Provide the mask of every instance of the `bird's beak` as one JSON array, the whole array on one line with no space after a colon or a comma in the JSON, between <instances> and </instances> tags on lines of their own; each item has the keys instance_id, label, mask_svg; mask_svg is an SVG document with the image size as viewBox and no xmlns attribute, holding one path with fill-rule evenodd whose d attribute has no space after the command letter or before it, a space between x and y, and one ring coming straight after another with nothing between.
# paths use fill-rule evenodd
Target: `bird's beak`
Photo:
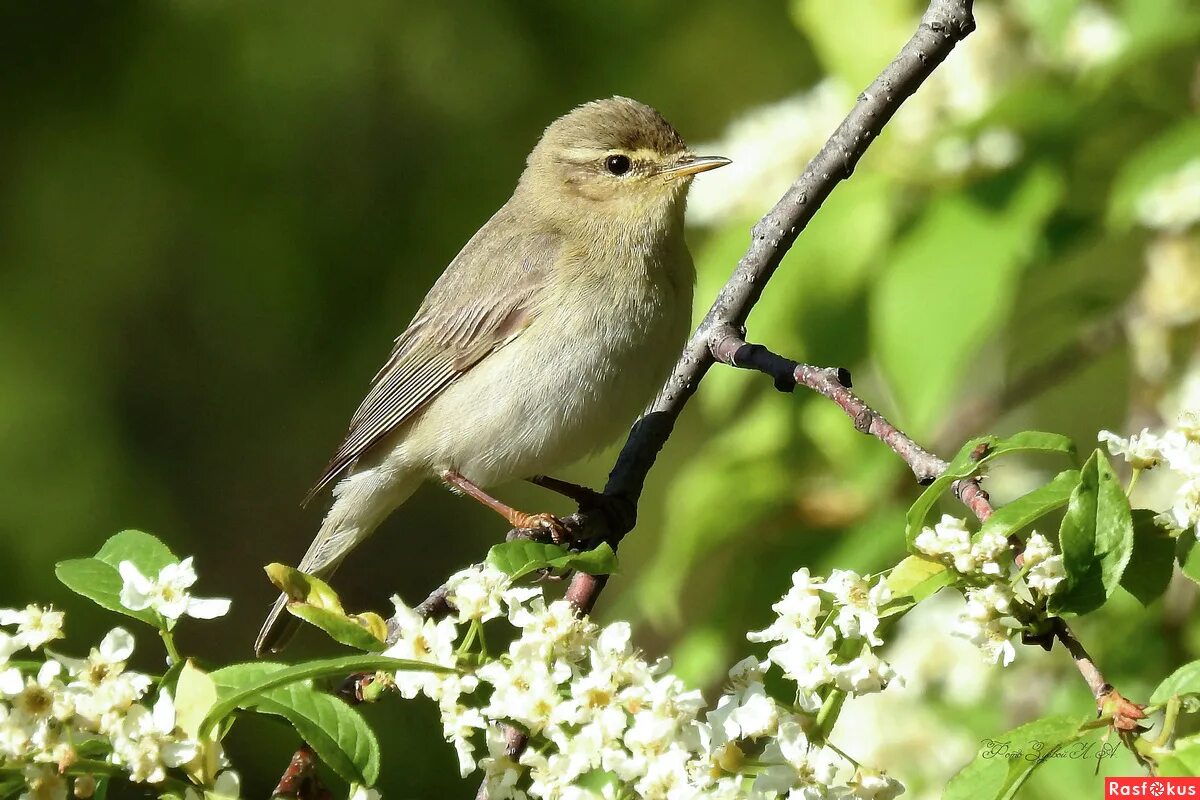
<instances>
[{"instance_id":1,"label":"bird's beak","mask_svg":"<svg viewBox=\"0 0 1200 800\"><path fill-rule=\"evenodd\" d=\"M684 177L719 168L732 163L730 159L719 156L697 156L689 154L685 154L671 164L660 169L659 174L671 177Z\"/></svg>"}]
</instances>

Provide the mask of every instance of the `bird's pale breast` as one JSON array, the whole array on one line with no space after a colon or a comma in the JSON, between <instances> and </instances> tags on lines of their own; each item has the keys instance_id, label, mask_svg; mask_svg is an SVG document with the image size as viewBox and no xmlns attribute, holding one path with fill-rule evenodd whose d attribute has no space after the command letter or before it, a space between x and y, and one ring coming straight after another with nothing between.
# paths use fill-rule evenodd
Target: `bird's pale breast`
<instances>
[{"instance_id":1,"label":"bird's pale breast","mask_svg":"<svg viewBox=\"0 0 1200 800\"><path fill-rule=\"evenodd\" d=\"M473 368L438 397L401 432L386 459L399 469L422 468L434 473L453 468L478 484L488 485L551 471L618 440L654 396L679 353L690 322L693 274L690 257L681 245L667 254L658 253L646 270L587 270L595 284L589 291L551 289L536 319L520 336Z\"/></svg>"}]
</instances>

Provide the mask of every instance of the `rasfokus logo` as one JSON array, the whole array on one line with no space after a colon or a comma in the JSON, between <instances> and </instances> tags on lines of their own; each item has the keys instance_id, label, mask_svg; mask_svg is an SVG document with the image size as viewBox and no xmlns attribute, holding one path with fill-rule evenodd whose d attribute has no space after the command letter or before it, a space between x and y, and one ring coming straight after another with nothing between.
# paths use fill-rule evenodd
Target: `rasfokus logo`
<instances>
[{"instance_id":1,"label":"rasfokus logo","mask_svg":"<svg viewBox=\"0 0 1200 800\"><path fill-rule=\"evenodd\" d=\"M1105 790L1105 800L1116 798L1200 798L1200 777L1140 777L1108 777L1104 778Z\"/></svg>"}]
</instances>

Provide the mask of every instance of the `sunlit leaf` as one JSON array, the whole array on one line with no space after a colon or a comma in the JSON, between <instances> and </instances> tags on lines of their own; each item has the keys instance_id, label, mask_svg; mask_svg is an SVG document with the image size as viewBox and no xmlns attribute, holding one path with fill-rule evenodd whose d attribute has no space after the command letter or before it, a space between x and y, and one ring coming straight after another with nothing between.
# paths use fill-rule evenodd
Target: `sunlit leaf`
<instances>
[{"instance_id":1,"label":"sunlit leaf","mask_svg":"<svg viewBox=\"0 0 1200 800\"><path fill-rule=\"evenodd\" d=\"M237 706L263 713L281 716L290 722L304 741L312 747L320 760L349 782L371 785L378 780L380 764L379 745L374 733L357 711L338 698L316 691L307 683L279 682L278 675L297 668L269 662L256 662L227 667L210 674L221 697L213 713L204 723L205 728ZM247 696L246 686L266 687Z\"/></svg>"},{"instance_id":2,"label":"sunlit leaf","mask_svg":"<svg viewBox=\"0 0 1200 800\"><path fill-rule=\"evenodd\" d=\"M151 534L135 530L127 530L116 534L107 540L96 555L96 559L117 568L122 561L130 561L145 575L152 577L157 575L163 567L180 561L165 544Z\"/></svg>"},{"instance_id":3,"label":"sunlit leaf","mask_svg":"<svg viewBox=\"0 0 1200 800\"><path fill-rule=\"evenodd\" d=\"M517 540L493 546L488 552L487 562L503 572L514 580L541 569L572 569L596 575L610 574L616 570L616 556L610 545L603 543L591 550L583 552L572 552L564 546L527 540Z\"/></svg>"},{"instance_id":4,"label":"sunlit leaf","mask_svg":"<svg viewBox=\"0 0 1200 800\"><path fill-rule=\"evenodd\" d=\"M1165 703L1174 695L1193 695L1200 694L1200 661L1192 661L1180 667L1159 684L1151 696L1150 703L1156 705Z\"/></svg>"},{"instance_id":5,"label":"sunlit leaf","mask_svg":"<svg viewBox=\"0 0 1200 800\"><path fill-rule=\"evenodd\" d=\"M945 789L942 800L991 800L1008 796L1060 747L1076 738L1079 733L1080 718L1063 715L1040 719L983 741L974 760L956 774Z\"/></svg>"},{"instance_id":6,"label":"sunlit leaf","mask_svg":"<svg viewBox=\"0 0 1200 800\"><path fill-rule=\"evenodd\" d=\"M321 629L337 642L361 650L372 652L379 652L385 649L386 623L377 615L348 616L331 610L298 602L290 602L286 607L289 613Z\"/></svg>"},{"instance_id":7,"label":"sunlit leaf","mask_svg":"<svg viewBox=\"0 0 1200 800\"><path fill-rule=\"evenodd\" d=\"M1119 583L1131 554L1133 545L1133 522L1127 497L1106 456L1097 449L1081 470L1079 483L1072 493L1059 533L1060 546L1066 578L1048 603L1054 613L1082 614L1095 609L1104 603Z\"/></svg>"},{"instance_id":8,"label":"sunlit leaf","mask_svg":"<svg viewBox=\"0 0 1200 800\"><path fill-rule=\"evenodd\" d=\"M116 567L94 558L86 558L59 562L55 568L55 574L59 581L73 591L107 609L141 621L158 628L159 621L156 614L150 610L132 611L121 604L120 597L123 581Z\"/></svg>"},{"instance_id":9,"label":"sunlit leaf","mask_svg":"<svg viewBox=\"0 0 1200 800\"><path fill-rule=\"evenodd\" d=\"M1068 470L1059 473L1051 481L1024 495L998 508L982 525L977 535L981 537L986 534L994 533L1007 537L1023 529L1043 516L1064 506L1068 503L1071 494L1081 477L1078 470Z\"/></svg>"},{"instance_id":10,"label":"sunlit leaf","mask_svg":"<svg viewBox=\"0 0 1200 800\"><path fill-rule=\"evenodd\" d=\"M324 581L281 563L268 564L264 569L272 583L291 599L305 603L310 606L344 616L344 611L337 593Z\"/></svg>"}]
</instances>

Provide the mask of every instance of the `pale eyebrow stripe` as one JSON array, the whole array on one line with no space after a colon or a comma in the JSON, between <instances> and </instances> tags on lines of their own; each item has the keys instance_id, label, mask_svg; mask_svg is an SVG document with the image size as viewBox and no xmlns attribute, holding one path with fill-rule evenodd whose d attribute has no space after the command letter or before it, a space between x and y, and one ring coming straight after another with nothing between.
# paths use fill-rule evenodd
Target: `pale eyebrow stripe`
<instances>
[{"instance_id":1,"label":"pale eyebrow stripe","mask_svg":"<svg viewBox=\"0 0 1200 800\"><path fill-rule=\"evenodd\" d=\"M585 147L577 147L561 150L561 159L570 163L581 164L592 162L610 154L622 154L628 156L632 161L639 162L653 161L662 158L660 154L650 148L640 148L634 152L620 148L616 148L609 150Z\"/></svg>"}]
</instances>

